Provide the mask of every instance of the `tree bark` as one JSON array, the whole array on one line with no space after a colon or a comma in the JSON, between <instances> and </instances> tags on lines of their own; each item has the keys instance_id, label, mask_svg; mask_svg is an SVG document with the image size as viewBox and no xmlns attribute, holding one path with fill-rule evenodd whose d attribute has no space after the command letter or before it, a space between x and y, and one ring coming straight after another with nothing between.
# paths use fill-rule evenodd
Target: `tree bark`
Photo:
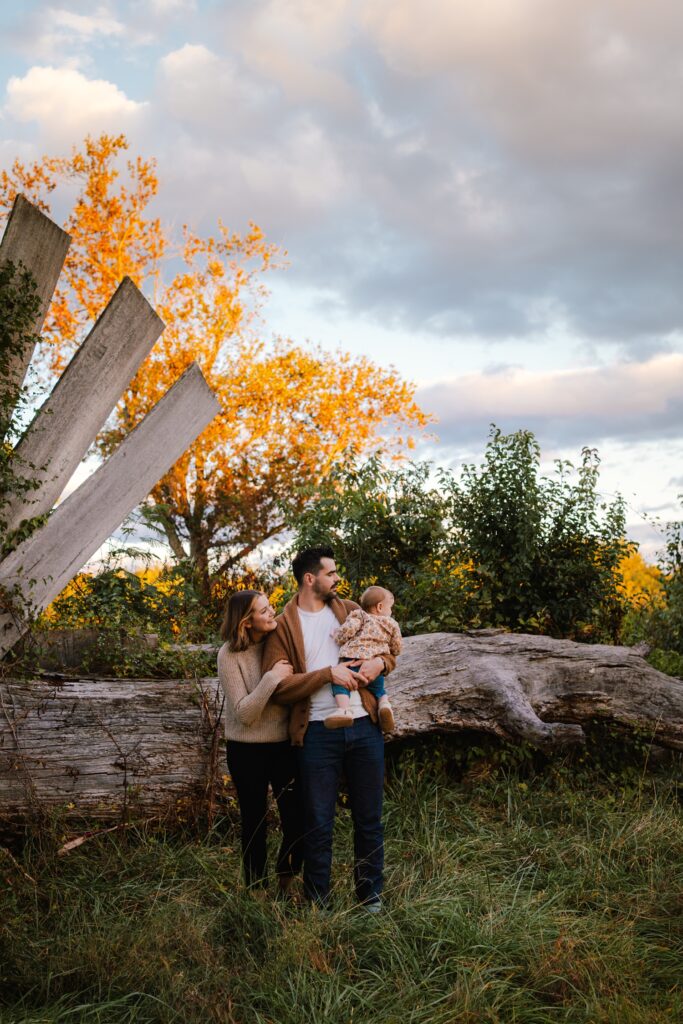
<instances>
[{"instance_id":1,"label":"tree bark","mask_svg":"<svg viewBox=\"0 0 683 1024\"><path fill-rule=\"evenodd\" d=\"M60 679L0 682L0 821L11 823L37 821L56 815L63 819L103 821L158 819L190 820L211 812L214 799L223 786L217 754L222 700L217 681L90 679Z\"/></svg>"},{"instance_id":2,"label":"tree bark","mask_svg":"<svg viewBox=\"0 0 683 1024\"><path fill-rule=\"evenodd\" d=\"M0 818L23 820L44 812L60 812L68 818L110 821L122 818L193 818L210 812L225 791L219 717L222 695L216 679L155 681L64 679L0 683ZM407 639L396 669L386 682L398 725L392 741L416 735L474 731L514 742L525 741L551 754L584 741L583 725L602 720L645 736L654 745L683 750L683 682L654 670L635 649L574 643L542 637L483 631L469 634L432 634Z\"/></svg>"},{"instance_id":3,"label":"tree bark","mask_svg":"<svg viewBox=\"0 0 683 1024\"><path fill-rule=\"evenodd\" d=\"M600 719L610 721L630 731L644 732L652 742L674 749L683 749L683 680L667 676L650 666L639 649L618 646L594 645L494 630L484 630L461 634L434 634L407 639L395 673L388 678L387 688L397 717L396 739L428 732L480 731L511 741L525 741L548 753L585 742L583 726Z\"/></svg>"},{"instance_id":4,"label":"tree bark","mask_svg":"<svg viewBox=\"0 0 683 1024\"><path fill-rule=\"evenodd\" d=\"M161 510L165 507L158 503L156 504L157 514L165 534L174 556L179 563L187 559L187 555L175 525L170 515L166 512Z\"/></svg>"}]
</instances>

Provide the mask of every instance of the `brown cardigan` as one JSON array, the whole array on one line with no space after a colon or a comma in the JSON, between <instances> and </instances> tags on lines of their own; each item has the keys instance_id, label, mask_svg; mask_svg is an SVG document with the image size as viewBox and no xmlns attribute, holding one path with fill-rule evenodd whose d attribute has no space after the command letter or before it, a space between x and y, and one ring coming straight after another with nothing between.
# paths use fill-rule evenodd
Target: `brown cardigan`
<instances>
[{"instance_id":1,"label":"brown cardigan","mask_svg":"<svg viewBox=\"0 0 683 1024\"><path fill-rule=\"evenodd\" d=\"M308 724L310 712L310 696L324 685L332 682L331 672L329 667L306 673L304 641L298 611L298 595L289 601L282 613L277 619L278 626L266 639L262 662L262 673L267 673L278 660L285 659L292 664L294 671L292 675L279 682L271 697L275 704L292 705L290 713L289 733L292 745L301 747ZM353 602L333 596L329 603L340 624L344 622L348 614L358 606ZM377 720L377 703L373 695L362 686L359 693L364 707L375 723ZM383 656L386 666L386 672L392 671L395 666L395 656L388 654Z\"/></svg>"}]
</instances>

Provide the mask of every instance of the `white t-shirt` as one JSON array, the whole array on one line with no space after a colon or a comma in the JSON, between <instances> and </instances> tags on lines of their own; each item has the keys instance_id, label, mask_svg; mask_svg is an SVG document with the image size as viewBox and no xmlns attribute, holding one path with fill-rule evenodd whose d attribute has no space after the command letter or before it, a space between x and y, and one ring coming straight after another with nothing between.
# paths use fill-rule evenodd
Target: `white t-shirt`
<instances>
[{"instance_id":1,"label":"white t-shirt","mask_svg":"<svg viewBox=\"0 0 683 1024\"><path fill-rule=\"evenodd\" d=\"M340 625L330 606L326 604L320 612L308 612L298 608L303 637L307 672L313 671L338 664L339 660L339 648L332 635ZM311 696L310 721L321 721L336 710L337 706L329 683L325 684ZM350 705L354 718L367 715L357 691L350 691Z\"/></svg>"}]
</instances>

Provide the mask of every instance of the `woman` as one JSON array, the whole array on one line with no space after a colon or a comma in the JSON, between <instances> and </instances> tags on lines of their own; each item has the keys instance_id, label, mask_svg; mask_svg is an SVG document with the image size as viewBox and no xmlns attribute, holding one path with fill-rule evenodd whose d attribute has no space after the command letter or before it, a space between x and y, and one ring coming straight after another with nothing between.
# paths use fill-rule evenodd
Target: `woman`
<instances>
[{"instance_id":1,"label":"woman","mask_svg":"<svg viewBox=\"0 0 683 1024\"><path fill-rule=\"evenodd\" d=\"M270 784L278 806L283 837L276 865L279 891L285 895L302 864L303 817L296 779L296 761L288 736L288 710L268 701L278 683L293 671L287 661L279 661L265 676L260 672L263 642L268 633L277 628L274 612L266 596L261 592L247 590L234 593L228 601L221 633L224 643L218 654L218 674L225 695L224 716L228 768L236 788L241 816L242 853L245 879L248 887L265 887L267 883L266 824L268 788Z\"/></svg>"}]
</instances>

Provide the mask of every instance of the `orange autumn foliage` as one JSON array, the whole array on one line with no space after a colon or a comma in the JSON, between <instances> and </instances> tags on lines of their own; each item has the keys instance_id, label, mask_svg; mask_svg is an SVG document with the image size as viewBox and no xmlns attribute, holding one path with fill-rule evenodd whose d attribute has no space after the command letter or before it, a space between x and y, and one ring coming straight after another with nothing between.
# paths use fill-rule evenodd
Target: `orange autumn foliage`
<instances>
[{"instance_id":1,"label":"orange autumn foliage","mask_svg":"<svg viewBox=\"0 0 683 1024\"><path fill-rule=\"evenodd\" d=\"M291 340L264 338L261 308L267 294L262 275L281 264L284 254L265 240L262 230L252 223L245 234L232 233L220 222L216 234L204 239L186 227L179 245L147 210L159 187L154 160L134 159L121 166L127 143L124 136L90 138L69 157L46 157L30 166L18 161L0 177L0 214L7 213L18 190L45 209L58 186L77 190L72 211L64 225L74 238L44 331L43 362L51 372L62 368L125 274L147 293L167 328L125 393L97 446L106 455L144 416L193 360L197 361L222 405L222 412L154 489L148 501L177 558L191 557L207 594L211 576L221 573L279 530L298 506L300 488L322 477L351 444L361 453L379 446L396 453L414 443L413 435L429 422L415 400L415 386L402 380L395 370L378 366L369 359L294 344Z\"/></svg>"},{"instance_id":2,"label":"orange autumn foliage","mask_svg":"<svg viewBox=\"0 0 683 1024\"><path fill-rule=\"evenodd\" d=\"M74 150L70 157L44 157L29 166L16 159L11 169L0 174L0 219L7 216L18 191L49 214L49 199L60 185L67 196L75 192L71 211L63 225L73 240L42 332L42 358L51 370L60 371L84 336L85 330L101 312L123 277L129 275L145 292L159 280L162 260L171 253L171 247L159 220L146 216L146 208L159 189L154 161L128 160L125 166L128 183L119 184L120 172L116 162L127 148L125 137L103 135L97 139L87 138L82 150Z\"/></svg>"}]
</instances>

